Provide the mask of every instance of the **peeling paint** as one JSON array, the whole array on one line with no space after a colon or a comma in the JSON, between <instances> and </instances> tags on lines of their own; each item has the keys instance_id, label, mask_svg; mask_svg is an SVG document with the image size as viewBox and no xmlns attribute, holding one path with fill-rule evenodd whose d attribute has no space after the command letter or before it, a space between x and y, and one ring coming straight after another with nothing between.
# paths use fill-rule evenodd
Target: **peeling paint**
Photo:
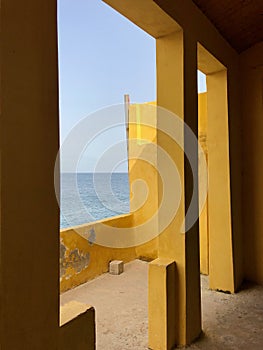
<instances>
[{"instance_id":1,"label":"peeling paint","mask_svg":"<svg viewBox=\"0 0 263 350\"><path fill-rule=\"evenodd\" d=\"M98 223L93 223L91 224L87 224L84 229L85 237L81 236L73 229L62 230L60 233L60 291L63 292L88 281L108 271L108 265L111 260L122 260L126 263L135 259L141 256L151 260L157 258L157 240L155 239L143 245L129 248L110 248L101 246L96 243L96 230ZM130 227L133 223L133 214L128 215L126 214L121 217L106 219L102 222L119 227Z\"/></svg>"},{"instance_id":2,"label":"peeling paint","mask_svg":"<svg viewBox=\"0 0 263 350\"><path fill-rule=\"evenodd\" d=\"M64 244L62 239L60 245L60 276L61 278L65 276L69 277L73 274L77 274L79 273L84 269L88 267L90 260L90 254L89 252L85 252L77 248L76 248L72 250L68 249ZM70 269L70 274L69 272Z\"/></svg>"},{"instance_id":3,"label":"peeling paint","mask_svg":"<svg viewBox=\"0 0 263 350\"><path fill-rule=\"evenodd\" d=\"M67 250L65 246L62 242L62 241L61 239L60 248L60 263L62 262L65 256L66 250Z\"/></svg>"}]
</instances>

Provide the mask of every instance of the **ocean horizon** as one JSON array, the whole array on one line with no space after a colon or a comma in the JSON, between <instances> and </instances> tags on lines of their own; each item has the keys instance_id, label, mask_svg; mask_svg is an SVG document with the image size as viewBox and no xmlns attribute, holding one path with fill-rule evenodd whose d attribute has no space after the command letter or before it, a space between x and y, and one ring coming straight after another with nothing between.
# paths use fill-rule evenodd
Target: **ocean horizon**
<instances>
[{"instance_id":1,"label":"ocean horizon","mask_svg":"<svg viewBox=\"0 0 263 350\"><path fill-rule=\"evenodd\" d=\"M62 229L95 221L131 212L130 211L130 203L129 176L127 172L115 172L111 173L105 172L98 172L94 173L90 172L81 172L77 173L69 172L62 172L60 175L60 210L60 228Z\"/></svg>"}]
</instances>

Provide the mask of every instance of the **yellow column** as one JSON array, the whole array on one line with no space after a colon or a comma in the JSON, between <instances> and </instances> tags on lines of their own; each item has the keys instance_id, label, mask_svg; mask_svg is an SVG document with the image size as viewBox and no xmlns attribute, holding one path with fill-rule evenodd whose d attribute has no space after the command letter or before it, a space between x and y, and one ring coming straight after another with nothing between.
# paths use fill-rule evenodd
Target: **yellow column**
<instances>
[{"instance_id":1,"label":"yellow column","mask_svg":"<svg viewBox=\"0 0 263 350\"><path fill-rule=\"evenodd\" d=\"M157 144L168 153L177 167L181 182L182 198L176 215L170 224L161 234L159 238L159 257L176 261L176 273L175 280L176 288L172 291L174 295L178 295L177 302L173 309L174 317L166 321L165 328L168 337L174 334L175 344L187 344L194 340L201 332L200 288L199 265L198 222L185 234L181 232L182 227L192 194L192 172L187 166L187 162L184 155L184 151L162 131L164 126L159 113L157 123ZM197 135L197 121L196 50L196 44L183 37L182 31L157 39L157 105L167 109L174 113L180 118L185 120ZM158 286L158 278L154 278L151 272L150 277L149 304L149 321L153 323L155 310L152 306L152 299L156 296L155 291ZM194 161L196 176L198 176L197 164L198 156L196 148ZM162 199L162 184L160 179L159 184L159 205ZM158 154L157 164L159 169L162 165L162 155ZM182 126L178 131L183 139L185 130ZM159 349L157 344L151 344L153 349ZM159 224L163 221L164 217L159 216ZM196 198L195 210L198 210L198 202ZM159 327L163 330L163 325L159 319ZM175 206L175 202L170 202L171 207ZM178 184L172 182L172 186L176 187ZM161 170L169 172L168 168ZM171 122L171 128L175 125ZM186 140L184 146L187 147Z\"/></svg>"},{"instance_id":2,"label":"yellow column","mask_svg":"<svg viewBox=\"0 0 263 350\"><path fill-rule=\"evenodd\" d=\"M41 350L58 348L59 290L58 254L59 250L59 211L54 192L54 164L59 144L57 45L57 17L56 10L57 2L53 0L38 1L30 0L25 2L4 0L1 3L1 111L0 125L1 159L1 289L1 331L1 345L2 349Z\"/></svg>"},{"instance_id":3,"label":"yellow column","mask_svg":"<svg viewBox=\"0 0 263 350\"><path fill-rule=\"evenodd\" d=\"M209 242L208 219L208 206L206 201L202 209L201 206L202 204L200 200L199 232L200 236L200 272L203 274L208 275L209 271ZM206 92L198 94L198 139L204 153L206 157L206 161L208 164L207 147L207 96ZM199 167L199 187L203 188L202 186L206 180L206 173L205 175Z\"/></svg>"},{"instance_id":4,"label":"yellow column","mask_svg":"<svg viewBox=\"0 0 263 350\"><path fill-rule=\"evenodd\" d=\"M210 288L226 291L235 292L233 264L233 249L231 221L230 181L229 156L228 112L227 89L227 69L207 75L207 107L208 123L207 128L208 160L208 174L209 172L208 195L209 229L209 274Z\"/></svg>"}]
</instances>

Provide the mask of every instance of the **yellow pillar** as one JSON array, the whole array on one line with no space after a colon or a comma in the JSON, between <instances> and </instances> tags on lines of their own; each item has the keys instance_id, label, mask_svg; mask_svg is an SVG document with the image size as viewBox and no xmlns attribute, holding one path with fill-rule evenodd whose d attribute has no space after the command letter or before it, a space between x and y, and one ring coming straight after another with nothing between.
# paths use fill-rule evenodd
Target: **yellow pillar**
<instances>
[{"instance_id":1,"label":"yellow pillar","mask_svg":"<svg viewBox=\"0 0 263 350\"><path fill-rule=\"evenodd\" d=\"M227 86L227 69L207 75L207 112L208 118L207 133L208 155L208 172L209 176L208 189L209 234L209 274L210 288L226 291L235 292L233 264L233 249L231 219L230 182L229 155L228 113Z\"/></svg>"},{"instance_id":2,"label":"yellow pillar","mask_svg":"<svg viewBox=\"0 0 263 350\"><path fill-rule=\"evenodd\" d=\"M207 199L202 209L202 204L200 200L200 209L199 225L200 247L200 272L203 274L208 275L209 271L209 242L208 219L208 210ZM198 94L198 139L206 158L206 162L208 163L207 147L207 96L206 92ZM199 168L199 188L203 188L204 183L207 179L206 178L206 174L203 173L201 168Z\"/></svg>"},{"instance_id":3,"label":"yellow pillar","mask_svg":"<svg viewBox=\"0 0 263 350\"><path fill-rule=\"evenodd\" d=\"M57 2L53 0L38 1L30 0L26 2L3 0L1 6L1 116L0 120L1 164L1 275L1 330L1 348L6 349L37 350L57 349L59 309L59 273L58 269L59 235L59 211L54 192L54 164L59 144L58 94L57 74L57 17L56 10Z\"/></svg>"},{"instance_id":4,"label":"yellow pillar","mask_svg":"<svg viewBox=\"0 0 263 350\"><path fill-rule=\"evenodd\" d=\"M166 320L165 329L168 339L173 333L175 344L185 345L189 343L199 336L201 328L200 286L199 263L198 221L186 234L181 233L182 226L192 195L192 172L187 166L187 162L184 155L184 151L162 131L164 127L160 112L157 122L157 145L168 153L177 167L181 182L182 198L176 215L170 224L161 234L159 238L159 258L170 259L176 262L176 274L175 279L176 287L172 292L178 296L176 305L172 311L175 316L170 321ZM197 116L196 51L196 44L183 36L184 32L180 31L157 39L157 106L163 107L174 113L180 118L185 120L197 136ZM158 279L152 271L150 275L149 306L149 321L154 322L154 310L152 301L156 296L155 291L158 286ZM198 177L198 171L197 167L198 159L197 149L194 150L195 176ZM159 185L159 205L162 199L162 184L160 180ZM159 169L162 165L162 155L158 154L157 164ZM185 130L182 126L178 132L183 140ZM153 349L158 349L158 343L154 344L150 343ZM159 225L165 218L159 215ZM195 210L198 210L198 202L196 198ZM187 147L187 139L184 139L184 147ZM159 327L163 329L163 325L159 319ZM171 207L175 206L175 202L170 202ZM172 182L172 186L176 187L178 184ZM168 169L161 169L168 172ZM169 126L173 128L173 123Z\"/></svg>"}]
</instances>

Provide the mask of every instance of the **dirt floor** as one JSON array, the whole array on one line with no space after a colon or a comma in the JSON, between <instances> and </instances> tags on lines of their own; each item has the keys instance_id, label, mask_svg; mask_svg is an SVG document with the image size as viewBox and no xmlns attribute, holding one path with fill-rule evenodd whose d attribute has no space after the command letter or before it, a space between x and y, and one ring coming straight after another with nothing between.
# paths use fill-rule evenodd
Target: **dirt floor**
<instances>
[{"instance_id":1,"label":"dirt floor","mask_svg":"<svg viewBox=\"0 0 263 350\"><path fill-rule=\"evenodd\" d=\"M95 279L61 295L61 305L73 300L95 306L96 312L97 342L97 350L148 350L147 343L148 322L147 317L147 307L148 263L138 260L125 265L124 273L118 276L105 274ZM195 343L191 345L188 349L231 350L263 350L263 287L248 284L238 293L233 295L210 291L208 287L208 278L202 275L202 298L203 336Z\"/></svg>"}]
</instances>

